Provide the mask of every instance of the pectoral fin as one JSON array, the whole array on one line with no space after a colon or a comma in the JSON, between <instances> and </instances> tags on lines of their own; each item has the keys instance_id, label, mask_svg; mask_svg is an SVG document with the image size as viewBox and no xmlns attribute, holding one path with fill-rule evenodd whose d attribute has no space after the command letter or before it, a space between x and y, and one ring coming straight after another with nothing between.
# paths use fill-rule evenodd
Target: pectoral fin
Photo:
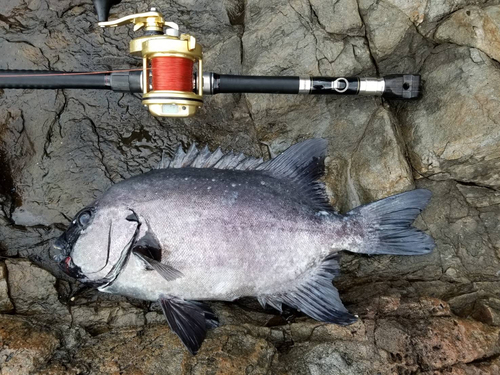
<instances>
[{"instance_id":1,"label":"pectoral fin","mask_svg":"<svg viewBox=\"0 0 500 375\"><path fill-rule=\"evenodd\" d=\"M134 250L134 255L140 259L153 270L157 271L160 275L168 281L174 280L183 276L182 272L166 264L162 263L143 254Z\"/></svg>"},{"instance_id":2,"label":"pectoral fin","mask_svg":"<svg viewBox=\"0 0 500 375\"><path fill-rule=\"evenodd\" d=\"M148 230L141 237L137 239L133 246L133 252L142 255L158 262L161 262L162 258L162 250L161 245L155 235Z\"/></svg>"},{"instance_id":3,"label":"pectoral fin","mask_svg":"<svg viewBox=\"0 0 500 375\"><path fill-rule=\"evenodd\" d=\"M214 328L218 326L218 319L208 306L200 302L188 301L172 296L161 295L159 301L170 328L176 333L191 354L195 355L198 351L206 336L206 331L210 328Z\"/></svg>"},{"instance_id":4,"label":"pectoral fin","mask_svg":"<svg viewBox=\"0 0 500 375\"><path fill-rule=\"evenodd\" d=\"M171 281L183 276L182 272L163 262L162 264L162 248L160 243L156 236L148 229L145 233L143 232L141 237L136 240L131 248L134 255L142 260L148 270L154 270L167 280Z\"/></svg>"}]
</instances>

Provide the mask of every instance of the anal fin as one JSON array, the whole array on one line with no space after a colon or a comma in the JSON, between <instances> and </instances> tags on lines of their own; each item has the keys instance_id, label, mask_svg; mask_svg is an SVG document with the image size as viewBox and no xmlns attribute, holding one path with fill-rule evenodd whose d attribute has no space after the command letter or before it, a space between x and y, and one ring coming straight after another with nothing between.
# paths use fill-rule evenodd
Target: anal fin
<instances>
[{"instance_id":1,"label":"anal fin","mask_svg":"<svg viewBox=\"0 0 500 375\"><path fill-rule=\"evenodd\" d=\"M178 336L191 354L195 355L198 351L206 336L206 331L210 328L214 328L218 326L218 321L216 316L207 305L200 302L188 301L172 296L162 295L159 300L161 306L164 314L170 327Z\"/></svg>"},{"instance_id":2,"label":"anal fin","mask_svg":"<svg viewBox=\"0 0 500 375\"><path fill-rule=\"evenodd\" d=\"M258 300L276 308L281 306L281 302L298 310L319 321L344 325L348 325L354 323L357 319L354 315L350 314L344 306L339 296L337 289L332 285L332 281L339 271L339 264L336 256L331 256L326 258L316 270L304 280L290 290L279 294L260 296Z\"/></svg>"}]
</instances>

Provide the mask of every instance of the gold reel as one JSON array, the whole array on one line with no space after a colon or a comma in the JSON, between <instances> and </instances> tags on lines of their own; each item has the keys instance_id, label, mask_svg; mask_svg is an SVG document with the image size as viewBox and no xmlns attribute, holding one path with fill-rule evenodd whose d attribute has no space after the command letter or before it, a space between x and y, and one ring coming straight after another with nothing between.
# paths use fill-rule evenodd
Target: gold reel
<instances>
[{"instance_id":1,"label":"gold reel","mask_svg":"<svg viewBox=\"0 0 500 375\"><path fill-rule=\"evenodd\" d=\"M134 24L134 31L144 28L145 34L130 41L130 54L137 56L141 56L143 60L143 68L141 82L143 95L142 102L154 116L167 117L189 117L194 116L197 110L203 103L203 93L202 48L193 36L186 34L180 34L178 24L171 22L166 22L161 13L152 8L149 12L134 14L115 20L98 23L100 27L115 27L131 23ZM195 83L193 74L181 76L176 76L175 72L171 72L173 67L163 70L152 68L154 59L174 57L189 60L197 70ZM181 85L172 82L171 78L182 80ZM165 77L170 84L163 84ZM159 76L167 74L172 77Z\"/></svg>"}]
</instances>

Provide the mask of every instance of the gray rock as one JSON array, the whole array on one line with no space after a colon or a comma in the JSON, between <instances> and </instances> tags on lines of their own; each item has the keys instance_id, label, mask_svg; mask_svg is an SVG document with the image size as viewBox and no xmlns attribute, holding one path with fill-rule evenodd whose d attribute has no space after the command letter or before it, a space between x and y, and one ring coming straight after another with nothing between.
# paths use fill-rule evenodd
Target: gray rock
<instances>
[{"instance_id":1,"label":"gray rock","mask_svg":"<svg viewBox=\"0 0 500 375\"><path fill-rule=\"evenodd\" d=\"M55 288L56 278L46 271L35 266L30 262L26 260L14 260L8 259L6 262L8 273L8 285L11 299L17 314L28 315L36 315L46 320L56 320L60 322L69 322L71 318L67 308L59 302L58 294Z\"/></svg>"},{"instance_id":2,"label":"gray rock","mask_svg":"<svg viewBox=\"0 0 500 375\"><path fill-rule=\"evenodd\" d=\"M435 35L435 39L442 42L448 42L478 48L495 60L500 61L500 6L492 6L484 8L472 7L462 9L452 14L452 16L438 26Z\"/></svg>"},{"instance_id":3,"label":"gray rock","mask_svg":"<svg viewBox=\"0 0 500 375\"><path fill-rule=\"evenodd\" d=\"M380 74L389 74L415 72L428 55L433 44L419 33L413 22L417 22L420 18L418 2L360 0L359 5L359 10L366 27L366 34L372 54L376 63Z\"/></svg>"},{"instance_id":4,"label":"gray rock","mask_svg":"<svg viewBox=\"0 0 500 375\"><path fill-rule=\"evenodd\" d=\"M426 92L419 105L407 104L401 114L402 127L412 164L418 174L435 179L453 179L498 188L500 184L497 171L500 167L500 130L496 120L500 113L498 90L500 86L500 72L494 63L483 52L465 47L444 46L435 51L423 67L422 76L426 83Z\"/></svg>"},{"instance_id":5,"label":"gray rock","mask_svg":"<svg viewBox=\"0 0 500 375\"><path fill-rule=\"evenodd\" d=\"M472 315L473 318L486 324L497 326L500 326L500 299L491 297L477 302Z\"/></svg>"},{"instance_id":6,"label":"gray rock","mask_svg":"<svg viewBox=\"0 0 500 375\"><path fill-rule=\"evenodd\" d=\"M360 35L364 35L363 24L358 11L358 5L356 0L329 0L325 1L321 0L311 0L310 3L315 17L317 17L319 24L329 33L335 34Z\"/></svg>"}]
</instances>

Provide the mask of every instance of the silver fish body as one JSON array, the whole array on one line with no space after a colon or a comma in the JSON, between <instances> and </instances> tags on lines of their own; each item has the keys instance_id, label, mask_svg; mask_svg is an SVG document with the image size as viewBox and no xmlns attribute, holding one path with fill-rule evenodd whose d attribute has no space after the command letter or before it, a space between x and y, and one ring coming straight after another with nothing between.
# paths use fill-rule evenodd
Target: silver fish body
<instances>
[{"instance_id":1,"label":"silver fish body","mask_svg":"<svg viewBox=\"0 0 500 375\"><path fill-rule=\"evenodd\" d=\"M102 291L152 301L159 300L170 325L192 353L196 353L204 338L206 329L216 326L216 318L207 306L191 300L232 300L245 296L257 297L263 306L267 304L280 310L283 303L299 309L318 320L342 324L351 324L356 318L345 309L331 281L338 272L337 253L342 250L363 253L412 255L425 254L433 249L433 240L410 225L427 203L431 195L425 189L407 192L357 208L343 216L336 213L328 203L323 187L317 180L323 174L326 141L316 139L297 144L269 162L216 152L201 151L191 148L187 155L182 152L164 168L125 180L113 186L93 204L80 212L55 246L62 250L59 258L62 268L80 280L93 283Z\"/></svg>"},{"instance_id":2,"label":"silver fish body","mask_svg":"<svg viewBox=\"0 0 500 375\"><path fill-rule=\"evenodd\" d=\"M333 213L320 212L288 184L267 175L262 171L240 171L185 168L153 171L112 187L98 204L102 205L125 204L130 207L157 237L162 249L162 261L183 273L183 277L168 281L156 272L147 271L139 258L131 259L113 284L101 290L149 300L156 301L160 294L171 294L185 299L200 300L232 300L244 296L258 296L283 292L303 277L307 277L324 258L335 251L354 247L350 244L360 240L360 233L356 233L342 217ZM128 195L129 191L141 191L144 193Z\"/></svg>"}]
</instances>

